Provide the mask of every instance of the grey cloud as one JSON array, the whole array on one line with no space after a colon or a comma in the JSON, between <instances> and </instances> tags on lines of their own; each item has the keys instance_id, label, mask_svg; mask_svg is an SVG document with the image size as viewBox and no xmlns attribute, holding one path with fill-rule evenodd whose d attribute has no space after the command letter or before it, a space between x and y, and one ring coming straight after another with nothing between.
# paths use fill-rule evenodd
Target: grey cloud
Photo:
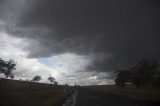
<instances>
[{"instance_id":1,"label":"grey cloud","mask_svg":"<svg viewBox=\"0 0 160 106\"><path fill-rule=\"evenodd\" d=\"M15 27L8 27L8 31L14 35L27 38L32 39L30 43L34 46L29 47L30 53L30 57L47 57L63 53L68 52L76 53L82 55L93 55L93 64L87 68L88 70L103 71L111 71L120 68L128 67L130 63L133 64L143 58L152 58L160 60L160 49L159 45L160 33L159 29L160 27L160 13L159 2L155 0L145 0L147 1L139 0L98 0L58 0L38 0L33 3L28 11L27 11L19 17ZM110 54L110 58L109 59L108 54Z\"/></svg>"}]
</instances>

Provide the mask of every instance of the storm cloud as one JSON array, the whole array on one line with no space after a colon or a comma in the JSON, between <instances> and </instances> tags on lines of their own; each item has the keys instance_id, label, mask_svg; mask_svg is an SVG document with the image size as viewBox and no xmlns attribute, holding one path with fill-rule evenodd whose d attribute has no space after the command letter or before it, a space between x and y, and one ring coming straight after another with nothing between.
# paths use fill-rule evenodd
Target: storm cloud
<instances>
[{"instance_id":1,"label":"storm cloud","mask_svg":"<svg viewBox=\"0 0 160 106\"><path fill-rule=\"evenodd\" d=\"M110 72L115 70L119 68L126 68L134 64L143 58L152 58L160 61L160 41L159 43L160 37L160 11L159 2L156 0L90 0L37 0L33 1L29 0L22 0L23 3L16 2L17 5L22 4L24 5L25 9L20 6L16 8L22 8L21 10L17 9L20 12L11 15L17 16L13 24L7 23L6 28L8 32L15 36L25 38L30 42L30 46L26 48L30 51L28 56L31 58L38 58L49 57L66 53L74 53L78 55L83 55L88 56L92 63L87 67L86 71L106 72Z\"/></svg>"}]
</instances>

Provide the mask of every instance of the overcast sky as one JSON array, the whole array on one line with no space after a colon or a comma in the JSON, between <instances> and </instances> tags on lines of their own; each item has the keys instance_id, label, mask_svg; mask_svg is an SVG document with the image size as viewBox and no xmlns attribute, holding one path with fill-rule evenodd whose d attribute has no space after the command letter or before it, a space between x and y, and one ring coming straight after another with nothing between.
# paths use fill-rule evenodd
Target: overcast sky
<instances>
[{"instance_id":1,"label":"overcast sky","mask_svg":"<svg viewBox=\"0 0 160 106\"><path fill-rule=\"evenodd\" d=\"M61 85L65 83L72 84L90 85L95 84L114 84L114 71L122 68L126 69L135 64L140 60L144 58L150 58L159 61L160 59L160 19L160 2L157 0L0 0L0 58L6 60L11 59L15 59L17 62L16 70L12 73L16 76L16 79L32 79L34 75L42 75L42 82L47 82L47 76L54 76Z\"/></svg>"}]
</instances>

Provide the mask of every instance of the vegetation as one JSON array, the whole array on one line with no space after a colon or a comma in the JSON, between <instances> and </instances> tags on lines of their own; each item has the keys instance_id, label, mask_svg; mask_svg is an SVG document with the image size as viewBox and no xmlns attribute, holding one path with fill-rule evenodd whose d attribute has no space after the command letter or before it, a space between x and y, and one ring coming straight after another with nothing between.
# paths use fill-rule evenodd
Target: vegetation
<instances>
[{"instance_id":1,"label":"vegetation","mask_svg":"<svg viewBox=\"0 0 160 106\"><path fill-rule=\"evenodd\" d=\"M13 79L14 79L14 75L12 74L10 74L10 78Z\"/></svg>"},{"instance_id":2,"label":"vegetation","mask_svg":"<svg viewBox=\"0 0 160 106\"><path fill-rule=\"evenodd\" d=\"M124 87L122 86L124 86L126 82L131 82L132 79L132 75L130 71L123 70L119 70L119 74L117 75L117 79L115 81L116 85Z\"/></svg>"},{"instance_id":3,"label":"vegetation","mask_svg":"<svg viewBox=\"0 0 160 106\"><path fill-rule=\"evenodd\" d=\"M34 79L33 77L32 81L36 81L37 83L41 80L42 80L41 76L36 75L35 77L34 75Z\"/></svg>"},{"instance_id":4,"label":"vegetation","mask_svg":"<svg viewBox=\"0 0 160 106\"><path fill-rule=\"evenodd\" d=\"M129 82L136 85L138 87L152 86L153 87L160 87L160 75L159 66L158 62L157 62L154 60L144 60L146 59L142 60L135 66L128 70L119 70L115 72L117 73L118 71L117 77L115 81L115 84L119 86L123 86L128 82Z\"/></svg>"},{"instance_id":5,"label":"vegetation","mask_svg":"<svg viewBox=\"0 0 160 106\"><path fill-rule=\"evenodd\" d=\"M58 82L56 81L54 81L54 85L57 86L58 84Z\"/></svg>"},{"instance_id":6,"label":"vegetation","mask_svg":"<svg viewBox=\"0 0 160 106\"><path fill-rule=\"evenodd\" d=\"M7 79L3 79L3 81L0 77L0 106L61 106L66 98L72 93L73 88L71 87L67 89L66 88L66 92L63 92L65 87L60 85L56 87L50 87L50 85L49 84L37 83L32 82L32 89L30 89L30 82L26 81L12 80Z\"/></svg>"},{"instance_id":7,"label":"vegetation","mask_svg":"<svg viewBox=\"0 0 160 106\"><path fill-rule=\"evenodd\" d=\"M97 85L93 86L86 86L81 88L83 88L91 90L98 92L102 92L106 91L109 95L110 94L127 97L136 99L141 100L157 101L160 101L160 88L152 87L144 87L138 88L134 85L125 85L124 87L120 87L113 85Z\"/></svg>"},{"instance_id":8,"label":"vegetation","mask_svg":"<svg viewBox=\"0 0 160 106\"><path fill-rule=\"evenodd\" d=\"M51 84L55 81L55 78L50 76L49 78L48 76L48 80L52 83Z\"/></svg>"},{"instance_id":9,"label":"vegetation","mask_svg":"<svg viewBox=\"0 0 160 106\"><path fill-rule=\"evenodd\" d=\"M5 61L0 58L0 74L3 73L7 79L9 77L13 78L13 76L12 71L16 69L15 66L16 66L16 62L14 60L10 59L9 61Z\"/></svg>"}]
</instances>

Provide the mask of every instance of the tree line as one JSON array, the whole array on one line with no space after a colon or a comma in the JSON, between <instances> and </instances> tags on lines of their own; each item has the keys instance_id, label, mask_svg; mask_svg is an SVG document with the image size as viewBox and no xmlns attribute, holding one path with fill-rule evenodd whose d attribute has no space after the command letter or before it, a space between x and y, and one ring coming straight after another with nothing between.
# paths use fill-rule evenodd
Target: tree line
<instances>
[{"instance_id":1,"label":"tree line","mask_svg":"<svg viewBox=\"0 0 160 106\"><path fill-rule=\"evenodd\" d=\"M58 84L58 83L55 79L54 77L50 76L47 78L51 83L52 85L53 83L56 87ZM42 81L42 77L38 75L36 75L36 77L35 75L31 81L34 81L32 82L36 81L38 83L41 79Z\"/></svg>"},{"instance_id":2,"label":"tree line","mask_svg":"<svg viewBox=\"0 0 160 106\"><path fill-rule=\"evenodd\" d=\"M127 70L123 69L115 71L115 72L117 75L115 80L115 84L118 86L124 87L122 86L124 86L128 83L136 85L138 87L144 87L149 86L156 87L160 87L160 72L159 63L157 61L150 59L146 60L148 59L144 59L140 61L139 62L139 63L132 67Z\"/></svg>"}]
</instances>

